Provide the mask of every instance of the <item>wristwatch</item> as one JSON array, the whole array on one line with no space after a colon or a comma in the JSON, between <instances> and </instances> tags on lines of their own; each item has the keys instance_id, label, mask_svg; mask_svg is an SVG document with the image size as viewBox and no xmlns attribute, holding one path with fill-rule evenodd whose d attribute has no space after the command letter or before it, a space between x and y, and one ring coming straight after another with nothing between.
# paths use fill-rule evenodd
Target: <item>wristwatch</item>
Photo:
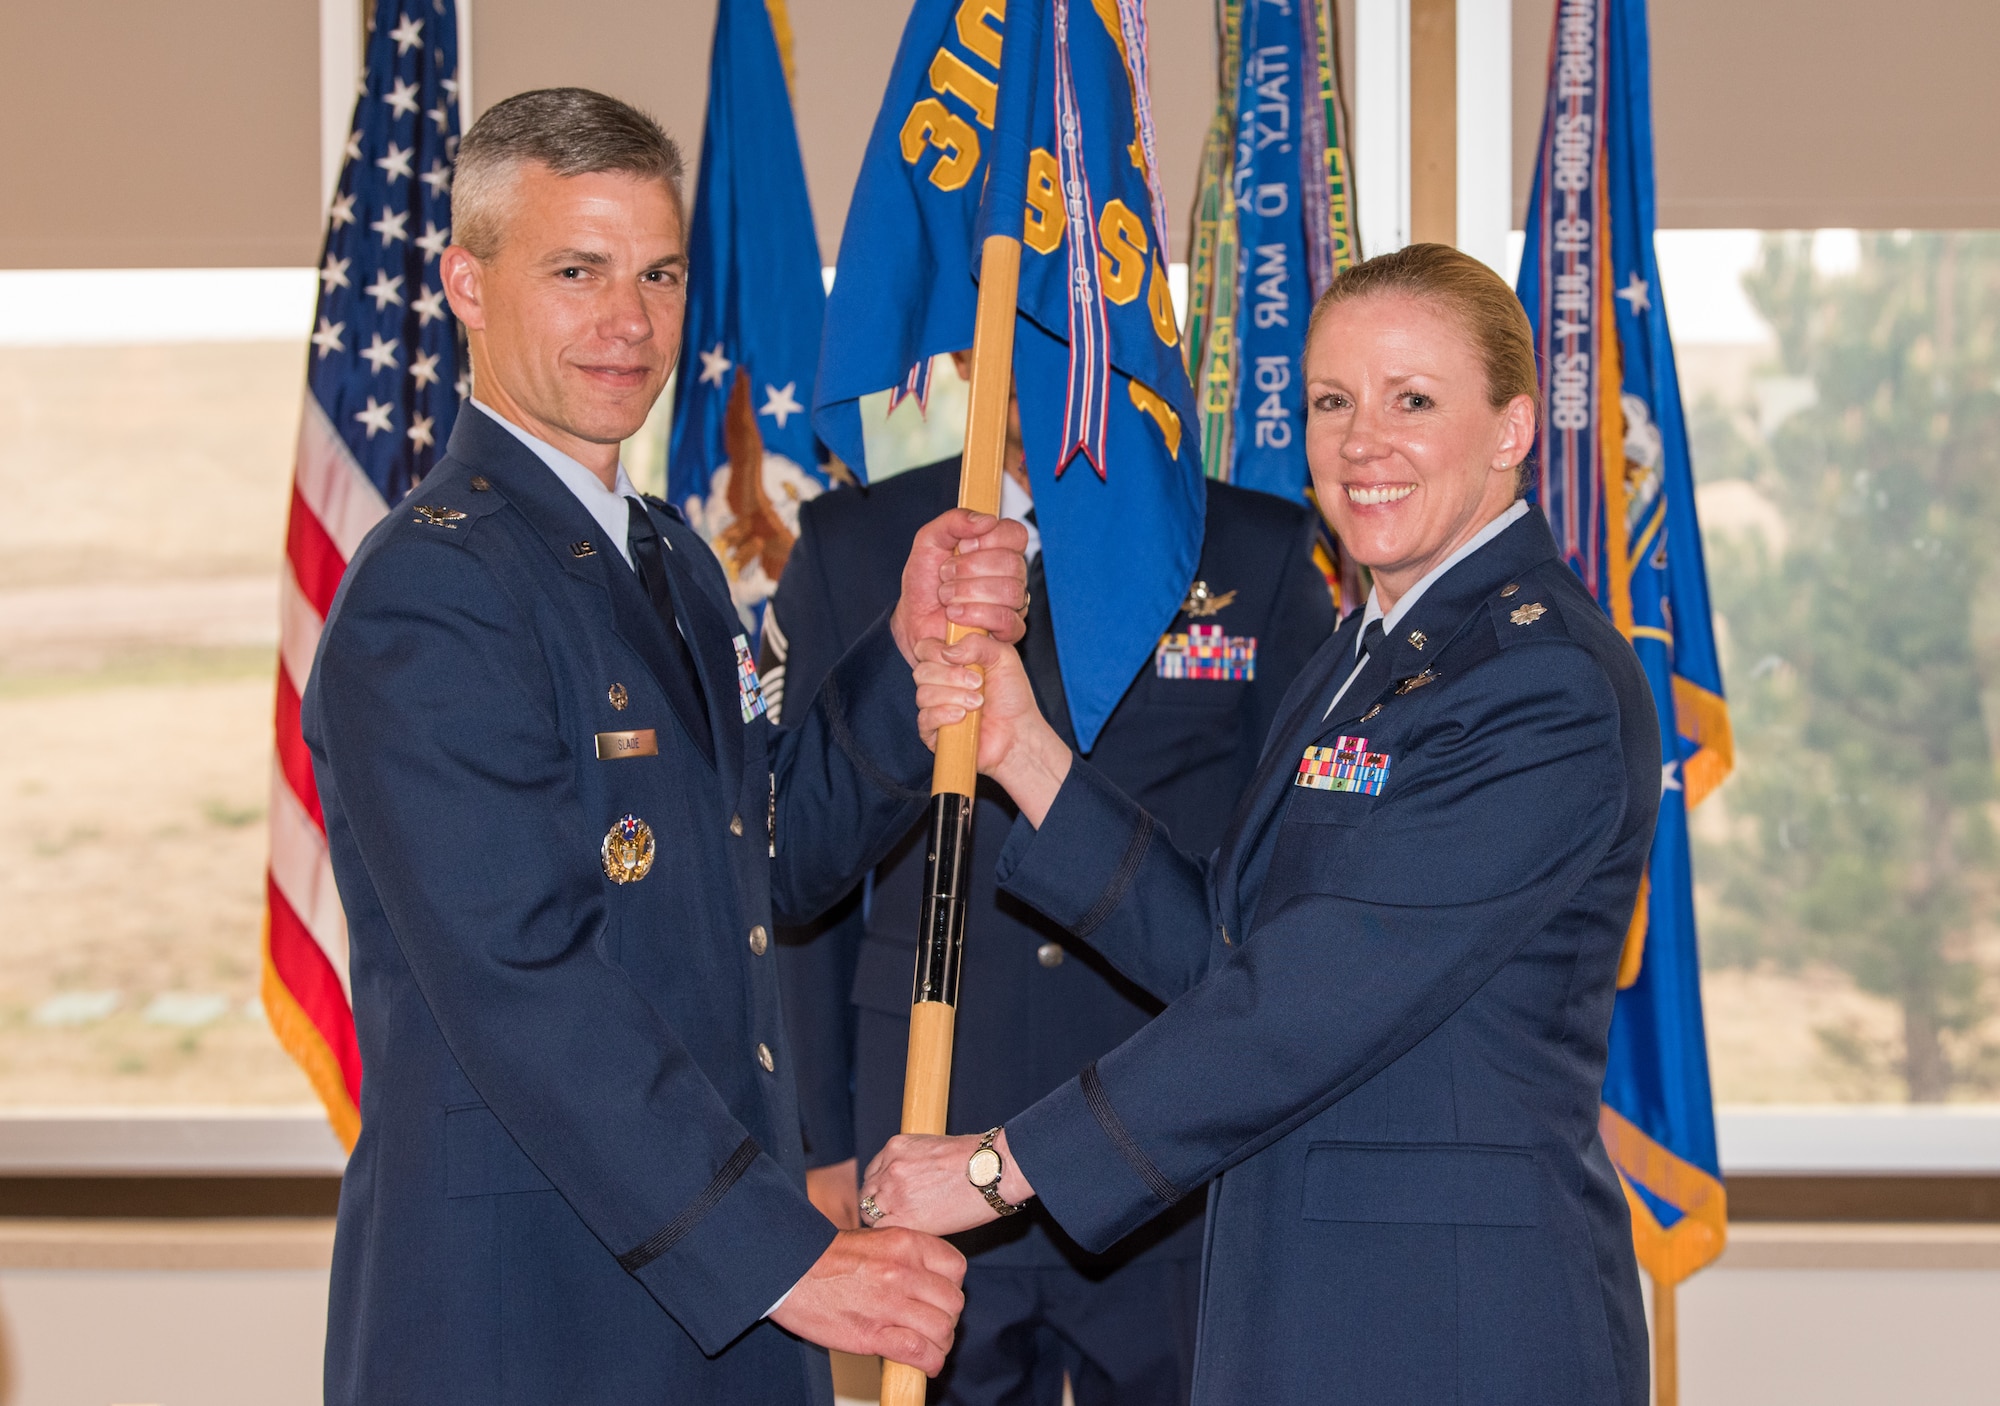
<instances>
[{"instance_id":1,"label":"wristwatch","mask_svg":"<svg viewBox=\"0 0 2000 1406\"><path fill-rule=\"evenodd\" d=\"M1001 1216L1009 1216L1023 1209L1022 1205L1010 1203L999 1194L998 1188L1005 1171L1004 1158L993 1145L1002 1128L997 1126L985 1133L979 1145L968 1160L968 1179L973 1186L980 1191L990 1206Z\"/></svg>"}]
</instances>

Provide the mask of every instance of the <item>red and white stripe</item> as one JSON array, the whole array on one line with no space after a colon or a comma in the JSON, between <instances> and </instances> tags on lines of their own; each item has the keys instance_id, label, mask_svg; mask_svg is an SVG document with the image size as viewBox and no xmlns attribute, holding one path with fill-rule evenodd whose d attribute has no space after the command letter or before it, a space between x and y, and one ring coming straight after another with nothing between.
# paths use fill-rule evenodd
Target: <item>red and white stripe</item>
<instances>
[{"instance_id":1,"label":"red and white stripe","mask_svg":"<svg viewBox=\"0 0 2000 1406\"><path fill-rule=\"evenodd\" d=\"M323 817L300 722L300 705L320 636L344 570L366 532L387 513L387 506L336 433L316 399L308 394L303 413L280 596L281 626L276 705L276 754L272 784L265 1001L281 1039L306 1070L329 1109L336 1130L351 1144L357 1130L361 1071L352 1013L346 924L334 882Z\"/></svg>"}]
</instances>

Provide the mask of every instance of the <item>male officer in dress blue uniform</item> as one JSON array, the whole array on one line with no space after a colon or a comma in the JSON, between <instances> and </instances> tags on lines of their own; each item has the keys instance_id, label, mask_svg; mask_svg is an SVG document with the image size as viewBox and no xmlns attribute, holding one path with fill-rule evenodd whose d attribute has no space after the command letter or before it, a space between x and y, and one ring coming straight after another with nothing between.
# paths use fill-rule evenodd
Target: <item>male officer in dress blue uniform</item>
<instances>
[{"instance_id":1,"label":"male officer in dress blue uniform","mask_svg":"<svg viewBox=\"0 0 2000 1406\"><path fill-rule=\"evenodd\" d=\"M963 1259L931 1236L836 1233L803 1194L799 1121L769 931L778 913L805 918L844 892L922 813L931 758L918 739L908 661L914 639L956 617L1018 638L1025 571L1020 528L953 514L919 532L906 593L862 634L785 736L773 735L718 562L670 508L642 503L617 462L618 444L641 424L678 356L685 270L677 152L653 121L614 100L576 89L524 94L489 110L462 144L443 284L468 335L477 379L441 463L359 548L326 625L303 711L351 941L353 1002L363 1062L362 1131L343 1184L331 1295L325 1399L338 1404L830 1403L826 1345L893 1356L935 1372L949 1347ZM954 585L939 587L938 566L964 541Z\"/></svg>"},{"instance_id":2,"label":"male officer in dress blue uniform","mask_svg":"<svg viewBox=\"0 0 2000 1406\"><path fill-rule=\"evenodd\" d=\"M1333 627L1331 596L1313 560L1314 520L1304 506L1224 484L1210 484L1201 563L1182 612L1100 736L1091 760L1163 819L1182 842L1203 852L1216 843L1255 762L1279 698ZM1066 1371L1079 1404L1186 1401L1190 1379L1201 1233L1199 1195L1110 1255L1086 1253L1037 1208L960 1241L971 1257L958 1344L932 1395L962 1404L1059 1403ZM780 933L780 966L801 1084L811 1190L836 1223L856 1224L856 1172L899 1128L924 853L919 825L875 872L866 892L823 928ZM997 894L993 874L1016 811L996 785L982 781L974 826L973 894L962 976L949 1117L952 1131L984 1131L1041 1097L1140 1028L1160 1007L1048 919ZM897 595L899 567L917 530L956 500L957 459L909 471L862 492L839 490L804 505L800 533L765 625L767 664L784 655L783 696L803 710L841 657ZM1030 535L1030 618L1022 652L1042 708L1072 745L1035 535ZM1189 665L1185 649L1189 627L1253 642L1253 662L1235 670ZM1023 519L1032 513L1015 412L1003 486L1002 515Z\"/></svg>"}]
</instances>

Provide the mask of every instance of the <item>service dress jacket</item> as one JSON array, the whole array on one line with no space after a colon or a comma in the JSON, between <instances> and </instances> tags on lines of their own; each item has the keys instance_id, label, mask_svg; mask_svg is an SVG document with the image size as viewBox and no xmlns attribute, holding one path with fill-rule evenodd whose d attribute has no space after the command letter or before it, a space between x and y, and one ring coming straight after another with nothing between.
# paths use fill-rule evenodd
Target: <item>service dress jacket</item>
<instances>
[{"instance_id":1,"label":"service dress jacket","mask_svg":"<svg viewBox=\"0 0 2000 1406\"><path fill-rule=\"evenodd\" d=\"M1313 559L1317 520L1303 504L1224 484L1210 484L1197 578L1206 589L1168 625L1165 648L1195 625L1250 644L1255 656L1247 677L1209 677L1148 662L1098 736L1092 764L1196 849L1218 844L1288 687L1333 631L1332 599ZM996 784L982 780L977 797L950 1097L950 1131L983 1132L1047 1093L1142 1027L1161 1005L1039 912L999 894L994 874L1018 810ZM925 827L919 824L874 871L865 899L834 910L820 930L786 930L780 950L786 1013L799 1061L808 1166L871 1158L899 1128L916 942L924 885ZM911 470L862 491L839 489L803 505L800 532L768 617L787 644L784 696L804 708L840 658L897 597L902 567L917 529L956 503L960 462L955 458ZM980 1265L1045 1268L1073 1265L1094 1275L1139 1255L1192 1260L1200 1253L1200 1197L1196 1195L1118 1247L1112 1260L1086 1255L1037 1208L954 1239ZM1022 657L1044 714L1073 746L1045 590L1031 601ZM1174 1325L1156 1321L1135 1331L1170 1332Z\"/></svg>"},{"instance_id":2,"label":"service dress jacket","mask_svg":"<svg viewBox=\"0 0 2000 1406\"><path fill-rule=\"evenodd\" d=\"M302 708L351 946L353 1008L364 1070L361 1133L342 1184L332 1277L324 1399L336 1404L831 1403L827 1355L762 1319L832 1241L833 1229L805 1199L797 1101L768 931L779 913L803 919L844 892L922 812L931 758L918 739L911 674L879 620L781 738L762 716L723 575L708 546L669 509L653 508L679 627L698 679L615 544L546 466L485 413L460 414L444 458L356 551L326 625ZM612 882L605 855L638 842L627 816L650 831L651 868L634 881Z\"/></svg>"},{"instance_id":3,"label":"service dress jacket","mask_svg":"<svg viewBox=\"0 0 2000 1406\"><path fill-rule=\"evenodd\" d=\"M1006 1125L1011 1150L1050 1214L1083 1245L1105 1247L1212 1180L1196 1363L1195 1402L1643 1406L1648 1396L1646 1334L1624 1194L1598 1134L1599 1096L1619 961L1653 832L1662 776L1657 716L1635 655L1563 563L1541 513L1531 511L1434 582L1328 716L1329 703L1354 666L1362 613L1352 616L1292 689L1225 841L1206 861L1182 853L1150 816L1079 759L1038 831L1018 821L1001 864L1002 887L1054 917L1170 1006L1143 1030ZM1342 790L1302 775L1347 750L1373 759L1387 774Z\"/></svg>"}]
</instances>

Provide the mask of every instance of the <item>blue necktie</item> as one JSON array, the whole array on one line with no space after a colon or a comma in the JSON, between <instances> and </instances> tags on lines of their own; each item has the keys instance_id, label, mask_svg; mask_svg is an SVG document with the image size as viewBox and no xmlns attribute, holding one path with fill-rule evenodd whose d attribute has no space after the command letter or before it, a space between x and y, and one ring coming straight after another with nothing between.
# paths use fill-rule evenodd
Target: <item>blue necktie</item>
<instances>
[{"instance_id":1,"label":"blue necktie","mask_svg":"<svg viewBox=\"0 0 2000 1406\"><path fill-rule=\"evenodd\" d=\"M710 719L705 695L687 637L677 620L659 533L638 499L628 497L628 542L635 569L671 643L679 668L660 680L670 702L698 748L713 761Z\"/></svg>"}]
</instances>

